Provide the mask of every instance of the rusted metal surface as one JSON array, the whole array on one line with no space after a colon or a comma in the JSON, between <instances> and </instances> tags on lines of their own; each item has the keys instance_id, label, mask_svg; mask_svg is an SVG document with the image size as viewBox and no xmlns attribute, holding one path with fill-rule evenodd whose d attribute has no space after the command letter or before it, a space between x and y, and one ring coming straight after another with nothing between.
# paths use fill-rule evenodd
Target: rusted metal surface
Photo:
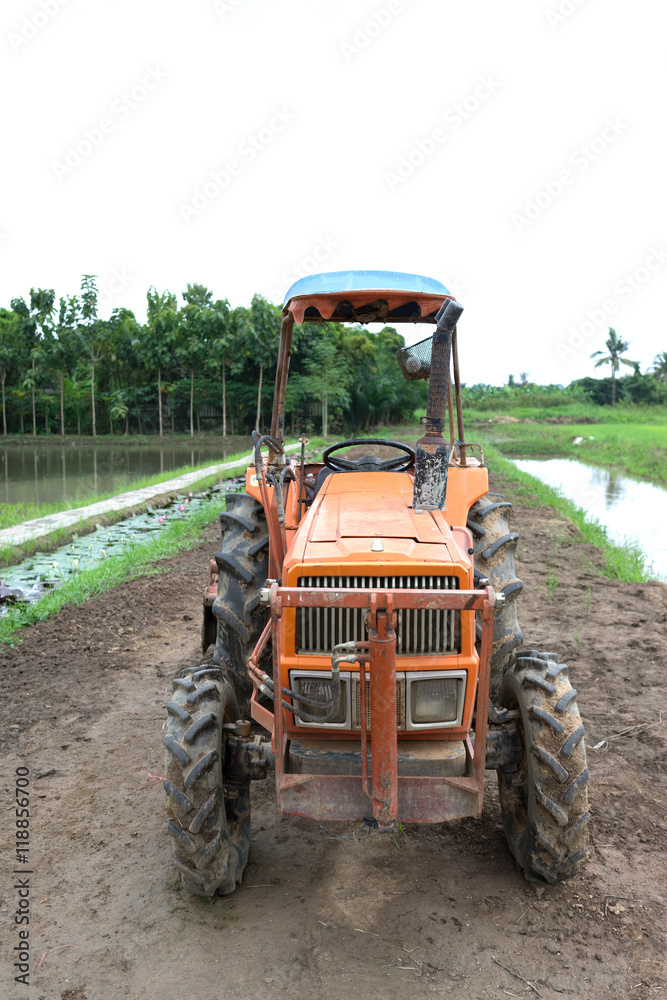
<instances>
[{"instance_id":1,"label":"rusted metal surface","mask_svg":"<svg viewBox=\"0 0 667 1000\"><path fill-rule=\"evenodd\" d=\"M344 775L320 775L286 774L280 779L279 802L282 812L320 820L360 821L368 815L369 802L363 792L360 777ZM401 822L436 823L478 814L481 801L481 792L474 781L464 779L428 777L399 777L397 783L398 818Z\"/></svg>"},{"instance_id":2,"label":"rusted metal surface","mask_svg":"<svg viewBox=\"0 0 667 1000\"><path fill-rule=\"evenodd\" d=\"M362 780L362 787L368 787L363 780L363 763L364 751L358 740L346 738L333 741L322 739L291 740L289 748L290 768L291 773L358 775ZM402 739L398 741L398 776L464 777L468 754L462 740L443 741L432 740L409 741ZM369 742L366 749L367 769L372 746Z\"/></svg>"},{"instance_id":3,"label":"rusted metal surface","mask_svg":"<svg viewBox=\"0 0 667 1000\"><path fill-rule=\"evenodd\" d=\"M495 594L493 602L485 602L482 609L482 632L476 709L475 740L472 761L474 773L478 786L478 806L476 815L481 817L485 763L489 690L493 628L493 610L495 603ZM493 589L487 588L488 593L493 594Z\"/></svg>"},{"instance_id":4,"label":"rusted metal surface","mask_svg":"<svg viewBox=\"0 0 667 1000\"><path fill-rule=\"evenodd\" d=\"M252 719L268 731L273 737L274 731L275 717L273 712L258 703L258 691L256 688L251 696L250 705L251 715ZM275 751L275 748L272 739L272 746Z\"/></svg>"},{"instance_id":5,"label":"rusted metal surface","mask_svg":"<svg viewBox=\"0 0 667 1000\"><path fill-rule=\"evenodd\" d=\"M367 702L366 693L366 657L360 655L358 659L359 667L360 701L361 702L360 713L361 737L361 767L362 789L366 797L372 800L372 795L369 791L368 780L368 740L366 706Z\"/></svg>"},{"instance_id":6,"label":"rusted metal surface","mask_svg":"<svg viewBox=\"0 0 667 1000\"><path fill-rule=\"evenodd\" d=\"M271 588L271 602L280 616L284 608L329 607L371 608L373 598L377 597L380 602L379 608L387 609L386 598L392 596L394 609L445 610L483 610L486 601L493 606L495 599L492 588L487 588L483 591L467 590L432 591L379 589L375 590L350 589L331 590L320 588L309 589L280 587L275 582Z\"/></svg>"},{"instance_id":7,"label":"rusted metal surface","mask_svg":"<svg viewBox=\"0 0 667 1000\"><path fill-rule=\"evenodd\" d=\"M396 613L393 607L393 596L388 594L386 610L378 609L377 594L371 593L371 609L369 619L369 665L372 682L370 686L370 708L373 743L372 768L373 817L377 820L379 828L391 826L397 818L398 812L397 790L398 786L397 752L396 669ZM365 716L365 701L363 705Z\"/></svg>"},{"instance_id":8,"label":"rusted metal surface","mask_svg":"<svg viewBox=\"0 0 667 1000\"><path fill-rule=\"evenodd\" d=\"M204 593L204 606L212 606L217 596L218 584L218 567L215 559L211 559L209 566L209 580Z\"/></svg>"},{"instance_id":9,"label":"rusted metal surface","mask_svg":"<svg viewBox=\"0 0 667 1000\"><path fill-rule=\"evenodd\" d=\"M283 588L274 582L270 589L272 647L280 650L280 626L283 610L288 607L364 606L369 612L369 652L372 753L371 757L373 813L380 827L390 829L394 821L439 822L463 816L481 814L484 772L492 627L495 598L493 590L434 592L388 590L368 591L348 589L340 592L319 589ZM398 762L396 700L396 609L409 607L434 608L455 608L481 611L483 628L477 696L474 747L471 738L466 739L466 771L463 777L398 776ZM276 750L276 789L278 810L321 819L361 819L368 811L367 782L367 743L361 752L362 778L346 775L289 774L289 747L285 734L284 710L280 704L276 709L273 745Z\"/></svg>"},{"instance_id":10,"label":"rusted metal surface","mask_svg":"<svg viewBox=\"0 0 667 1000\"><path fill-rule=\"evenodd\" d=\"M254 464L257 483L260 490L261 502L265 512L270 543L269 548L269 577L278 577L281 573L285 555L285 545L283 540L284 526L282 533L278 513L278 488L269 489L267 478L267 469L264 464L261 453L262 444L268 443L270 450L270 457L276 455L281 448L280 444L272 437L267 434L257 439L254 450ZM276 477L270 476L273 480L277 487ZM255 439L255 431L252 438Z\"/></svg>"}]
</instances>

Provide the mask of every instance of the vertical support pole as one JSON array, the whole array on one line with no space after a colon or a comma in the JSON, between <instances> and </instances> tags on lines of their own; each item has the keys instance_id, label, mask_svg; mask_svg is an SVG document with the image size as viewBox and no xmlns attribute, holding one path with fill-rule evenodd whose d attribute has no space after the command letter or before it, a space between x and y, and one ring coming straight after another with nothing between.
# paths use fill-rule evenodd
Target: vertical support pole
<instances>
[{"instance_id":1,"label":"vertical support pole","mask_svg":"<svg viewBox=\"0 0 667 1000\"><path fill-rule=\"evenodd\" d=\"M461 390L457 341L457 330L455 326L452 336L452 354L454 375L456 408L457 414L458 436L459 441L464 442L464 433ZM466 458L466 449L464 444L460 444L459 448L460 462L461 467L465 467L467 463Z\"/></svg>"},{"instance_id":2,"label":"vertical support pole","mask_svg":"<svg viewBox=\"0 0 667 1000\"><path fill-rule=\"evenodd\" d=\"M455 439L456 435L454 421L453 391L451 378L448 385L448 421L450 445L450 461L452 460L452 456L454 453Z\"/></svg>"},{"instance_id":3,"label":"vertical support pole","mask_svg":"<svg viewBox=\"0 0 667 1000\"><path fill-rule=\"evenodd\" d=\"M282 602L276 593L278 586L275 582L271 588L271 624L273 676L274 692L274 730L272 738L272 748L275 758L276 793L277 809L280 813L281 783L285 770L285 755L286 743L284 735L284 710L282 704L282 689L280 673L280 621L282 613Z\"/></svg>"},{"instance_id":4,"label":"vertical support pole","mask_svg":"<svg viewBox=\"0 0 667 1000\"><path fill-rule=\"evenodd\" d=\"M391 831L398 814L398 773L396 690L396 616L391 595L386 597L387 605L382 611L377 608L377 597L374 593L371 597L371 612L369 618L370 700L372 755L373 814L380 831Z\"/></svg>"},{"instance_id":5,"label":"vertical support pole","mask_svg":"<svg viewBox=\"0 0 667 1000\"><path fill-rule=\"evenodd\" d=\"M284 444L284 412L286 387L291 349L294 320L290 312L286 312L282 319L275 385L271 429L271 435L280 445ZM276 456L272 451L269 457L269 464L273 464Z\"/></svg>"},{"instance_id":6,"label":"vertical support pole","mask_svg":"<svg viewBox=\"0 0 667 1000\"><path fill-rule=\"evenodd\" d=\"M372 796L369 792L368 787L368 762L367 757L368 739L366 715L366 657L358 656L359 672L360 698L361 751L362 786L364 794L372 800Z\"/></svg>"},{"instance_id":7,"label":"vertical support pole","mask_svg":"<svg viewBox=\"0 0 667 1000\"><path fill-rule=\"evenodd\" d=\"M481 642L478 685L476 708L474 767L474 774L478 787L478 817L481 816L486 750L491 653L492 646L495 596L492 588L486 588L487 597L482 612L482 638Z\"/></svg>"}]
</instances>

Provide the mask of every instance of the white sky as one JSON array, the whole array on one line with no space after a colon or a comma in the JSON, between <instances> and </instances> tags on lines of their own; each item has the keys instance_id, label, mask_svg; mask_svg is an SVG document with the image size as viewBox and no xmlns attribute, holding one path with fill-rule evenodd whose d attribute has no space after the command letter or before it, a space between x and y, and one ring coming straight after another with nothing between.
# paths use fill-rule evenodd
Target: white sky
<instances>
[{"instance_id":1,"label":"white sky","mask_svg":"<svg viewBox=\"0 0 667 1000\"><path fill-rule=\"evenodd\" d=\"M662 307L667 269L665 99L667 14L654 0L519 0L505 5L493 0L336 0L194 0L3 0L0 23L4 153L0 215L0 305L36 286L54 287L58 296L78 292L81 272L97 273L107 306L127 305L143 320L148 285L180 292L189 281L204 283L233 304L248 304L255 290L277 301L303 270L384 269L420 272L443 281L466 306L459 332L464 382L505 382L509 372L529 371L532 379L559 382L594 373L589 354L602 345L610 324L632 343L629 355L646 367L667 345ZM79 163L65 157L105 118L107 130ZM232 161L238 165L223 191L213 183L198 203L194 193ZM527 203L541 194L531 220L525 220ZM402 328L415 341L424 331ZM151 91L140 89L149 72Z\"/></svg>"}]
</instances>

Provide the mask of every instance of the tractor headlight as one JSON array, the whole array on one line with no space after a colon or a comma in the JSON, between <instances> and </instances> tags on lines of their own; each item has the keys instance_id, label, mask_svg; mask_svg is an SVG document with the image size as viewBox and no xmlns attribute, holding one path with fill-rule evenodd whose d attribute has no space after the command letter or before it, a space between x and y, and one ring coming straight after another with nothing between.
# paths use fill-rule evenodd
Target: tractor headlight
<instances>
[{"instance_id":1,"label":"tractor headlight","mask_svg":"<svg viewBox=\"0 0 667 1000\"><path fill-rule=\"evenodd\" d=\"M331 673L311 671L304 672L290 671L290 683L293 690L299 695L312 701L323 703L322 716L326 715L332 698L332 690ZM350 703L349 686L349 672L340 672L340 699L337 713L333 718L326 722L321 723L304 721L295 713L295 723L300 726L318 726L340 728L349 728ZM308 705L303 705L304 711L308 714L314 716L318 715L318 708Z\"/></svg>"},{"instance_id":2,"label":"tractor headlight","mask_svg":"<svg viewBox=\"0 0 667 1000\"><path fill-rule=\"evenodd\" d=\"M406 672L408 712L408 729L456 727L461 724L462 719L467 675L465 671L447 671L445 672Z\"/></svg>"}]
</instances>

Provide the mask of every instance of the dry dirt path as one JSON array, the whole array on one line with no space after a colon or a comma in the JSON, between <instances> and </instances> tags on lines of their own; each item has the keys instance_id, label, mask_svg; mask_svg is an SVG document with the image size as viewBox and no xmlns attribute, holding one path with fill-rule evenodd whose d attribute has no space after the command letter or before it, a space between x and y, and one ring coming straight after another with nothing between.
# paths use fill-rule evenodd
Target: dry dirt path
<instances>
[{"instance_id":1,"label":"dry dirt path","mask_svg":"<svg viewBox=\"0 0 667 1000\"><path fill-rule=\"evenodd\" d=\"M518 875L503 839L493 773L488 775L485 817L432 828L409 826L397 842L375 835L362 842L324 839L317 823L275 815L271 779L253 786L253 846L244 884L232 897L203 901L185 896L170 865L162 787L147 776L163 773L162 726L171 677L184 665L197 664L201 594L216 536L212 528L199 548L165 562L168 574L137 580L30 630L17 649L2 651L1 753L3 790L0 905L3 935L0 995L51 1000L184 1000L260 1000L276 998L514 997L644 998L665 995L666 812L665 738L662 725L589 751L594 846L580 875L559 887L535 888ZM514 522L521 532L519 572L526 584L519 609L527 646L559 650L570 667L591 747L614 732L661 718L667 645L667 587L662 584L620 584L603 580L592 568L599 556L594 549L572 542L573 530L547 509L517 507ZM29 989L13 984L13 841L10 837L14 768L27 764L32 778L32 977ZM560 577L551 601L547 599L548 566Z\"/></svg>"}]
</instances>

